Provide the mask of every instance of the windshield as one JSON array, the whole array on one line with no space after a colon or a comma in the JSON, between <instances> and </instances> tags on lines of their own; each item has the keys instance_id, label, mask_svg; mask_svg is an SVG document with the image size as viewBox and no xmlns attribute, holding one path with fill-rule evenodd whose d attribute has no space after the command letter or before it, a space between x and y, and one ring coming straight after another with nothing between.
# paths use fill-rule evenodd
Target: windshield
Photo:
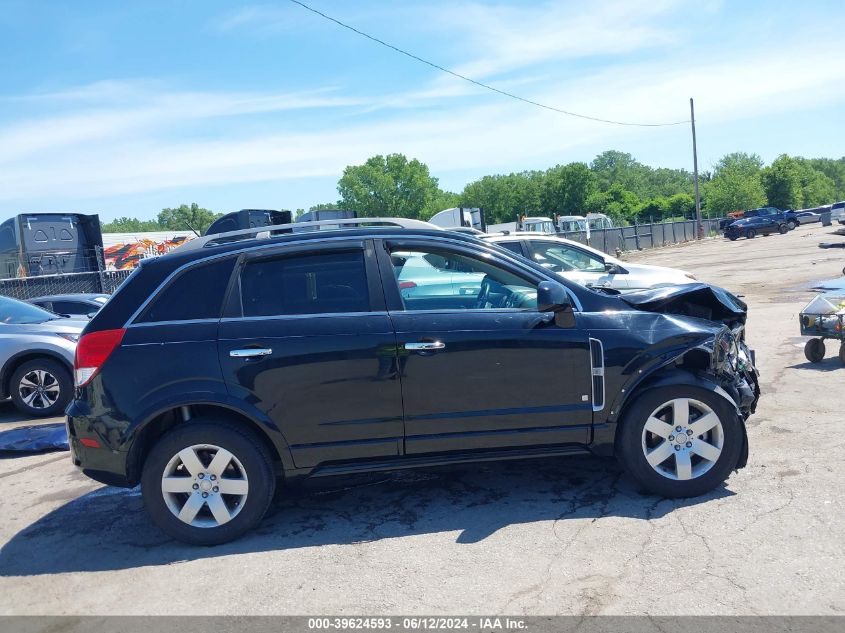
<instances>
[{"instance_id":1,"label":"windshield","mask_svg":"<svg viewBox=\"0 0 845 633\"><path fill-rule=\"evenodd\" d=\"M27 324L42 323L49 320L56 319L55 315L43 309L30 304L13 299L4 297L0 297L0 323L11 324Z\"/></svg>"},{"instance_id":2,"label":"windshield","mask_svg":"<svg viewBox=\"0 0 845 633\"><path fill-rule=\"evenodd\" d=\"M525 230L531 232L555 233L554 225L553 221L525 221Z\"/></svg>"}]
</instances>

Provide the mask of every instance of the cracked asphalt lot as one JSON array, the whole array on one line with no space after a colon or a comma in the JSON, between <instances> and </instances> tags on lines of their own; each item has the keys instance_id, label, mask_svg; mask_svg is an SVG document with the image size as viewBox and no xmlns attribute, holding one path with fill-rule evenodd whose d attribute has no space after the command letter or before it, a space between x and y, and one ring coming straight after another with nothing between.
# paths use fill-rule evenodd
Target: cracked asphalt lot
<instances>
[{"instance_id":1,"label":"cracked asphalt lot","mask_svg":"<svg viewBox=\"0 0 845 633\"><path fill-rule=\"evenodd\" d=\"M76 473L65 453L0 458L0 614L615 614L845 614L845 396L845 371L829 343L827 360L815 366L805 362L796 316L808 299L807 282L840 275L845 251L817 249L819 241L845 240L818 226L779 236L729 242L721 239L632 255L629 259L679 267L745 296L750 306L748 336L761 368L764 396L748 427L751 451L749 465L712 494L692 500L664 500L642 494L612 460L581 458L487 464L331 481L321 486L284 490L260 528L237 542L214 548L193 548L170 541L147 520L138 490L108 489ZM0 405L0 430L21 424L8 403Z\"/></svg>"}]
</instances>

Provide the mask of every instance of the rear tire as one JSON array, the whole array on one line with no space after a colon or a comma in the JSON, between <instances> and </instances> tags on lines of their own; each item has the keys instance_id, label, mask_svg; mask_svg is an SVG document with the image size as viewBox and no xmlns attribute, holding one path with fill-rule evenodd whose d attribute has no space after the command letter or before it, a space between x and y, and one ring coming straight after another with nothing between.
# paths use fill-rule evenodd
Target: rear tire
<instances>
[{"instance_id":1,"label":"rear tire","mask_svg":"<svg viewBox=\"0 0 845 633\"><path fill-rule=\"evenodd\" d=\"M842 363L845 364L845 343L840 344L839 353L839 358Z\"/></svg>"},{"instance_id":2,"label":"rear tire","mask_svg":"<svg viewBox=\"0 0 845 633\"><path fill-rule=\"evenodd\" d=\"M198 418L168 431L153 447L144 464L141 482L143 499L148 512L155 523L172 538L193 545L216 545L236 539L259 523L270 505L276 485L272 459L268 450L249 430L224 420Z\"/></svg>"},{"instance_id":3,"label":"rear tire","mask_svg":"<svg viewBox=\"0 0 845 633\"><path fill-rule=\"evenodd\" d=\"M813 363L821 362L824 358L825 354L825 345L823 339L811 339L805 344L804 353L807 360ZM840 357L841 355L841 348L840 350Z\"/></svg>"},{"instance_id":4,"label":"rear tire","mask_svg":"<svg viewBox=\"0 0 845 633\"><path fill-rule=\"evenodd\" d=\"M791 231L790 227L784 224L781 224L778 229L779 234L786 234L790 229Z\"/></svg>"},{"instance_id":5,"label":"rear tire","mask_svg":"<svg viewBox=\"0 0 845 633\"><path fill-rule=\"evenodd\" d=\"M36 417L48 417L62 414L72 397L73 385L70 373L67 368L57 361L49 358L40 358L23 363L13 374L10 380L10 396L17 409L26 415Z\"/></svg>"},{"instance_id":6,"label":"rear tire","mask_svg":"<svg viewBox=\"0 0 845 633\"><path fill-rule=\"evenodd\" d=\"M626 413L619 434L617 450L627 471L650 493L669 498L693 497L709 492L725 481L738 462L744 440L742 425L734 406L716 393L693 385L678 385L649 390L637 399Z\"/></svg>"},{"instance_id":7,"label":"rear tire","mask_svg":"<svg viewBox=\"0 0 845 633\"><path fill-rule=\"evenodd\" d=\"M748 239L752 239L756 237L756 231L753 229L749 229L746 233L746 238Z\"/></svg>"},{"instance_id":8,"label":"rear tire","mask_svg":"<svg viewBox=\"0 0 845 633\"><path fill-rule=\"evenodd\" d=\"M736 241L738 236L736 234L732 234L728 236L728 239L731 241Z\"/></svg>"},{"instance_id":9,"label":"rear tire","mask_svg":"<svg viewBox=\"0 0 845 633\"><path fill-rule=\"evenodd\" d=\"M789 230L793 230L798 227L799 223L798 221L794 220L790 220L787 222L788 228Z\"/></svg>"}]
</instances>

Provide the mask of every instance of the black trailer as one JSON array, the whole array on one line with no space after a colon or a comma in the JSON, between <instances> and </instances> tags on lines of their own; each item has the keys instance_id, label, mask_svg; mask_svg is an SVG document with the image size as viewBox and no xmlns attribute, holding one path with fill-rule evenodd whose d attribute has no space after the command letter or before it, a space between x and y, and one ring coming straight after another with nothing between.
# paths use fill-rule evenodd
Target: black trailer
<instances>
[{"instance_id":1,"label":"black trailer","mask_svg":"<svg viewBox=\"0 0 845 633\"><path fill-rule=\"evenodd\" d=\"M292 213L287 210L242 209L225 215L215 221L206 231L205 235L217 234L236 230L292 223Z\"/></svg>"},{"instance_id":2,"label":"black trailer","mask_svg":"<svg viewBox=\"0 0 845 633\"><path fill-rule=\"evenodd\" d=\"M101 269L102 237L98 214L89 215L70 213L33 213L16 215L0 224L0 279L23 278L39 276L89 272L96 272Z\"/></svg>"}]
</instances>

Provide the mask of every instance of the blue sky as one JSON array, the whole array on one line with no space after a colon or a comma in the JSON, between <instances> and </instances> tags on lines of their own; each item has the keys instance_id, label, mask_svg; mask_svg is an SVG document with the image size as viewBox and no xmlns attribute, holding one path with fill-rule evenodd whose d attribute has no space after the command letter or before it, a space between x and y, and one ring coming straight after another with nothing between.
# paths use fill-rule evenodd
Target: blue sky
<instances>
[{"instance_id":1,"label":"blue sky","mask_svg":"<svg viewBox=\"0 0 845 633\"><path fill-rule=\"evenodd\" d=\"M162 207L194 202L221 212L242 208L297 208L337 200L336 183L343 168L377 153L401 152L426 162L443 188L459 191L466 183L485 174L544 168L569 161L588 161L604 149L623 149L650 165L692 169L689 127L627 128L584 121L541 110L477 88L372 43L286 1L259 3L198 0L129 2L0 0L0 218L29 211L98 211L105 220L124 215L151 219ZM725 153L739 150L757 152L768 162L781 153L835 157L845 156L845 13L841 1L795 2L631 0L580 2L348 1L310 0L313 7L463 74L550 105L608 119L649 122L687 119L689 97L695 97L700 164L704 170Z\"/></svg>"}]
</instances>

